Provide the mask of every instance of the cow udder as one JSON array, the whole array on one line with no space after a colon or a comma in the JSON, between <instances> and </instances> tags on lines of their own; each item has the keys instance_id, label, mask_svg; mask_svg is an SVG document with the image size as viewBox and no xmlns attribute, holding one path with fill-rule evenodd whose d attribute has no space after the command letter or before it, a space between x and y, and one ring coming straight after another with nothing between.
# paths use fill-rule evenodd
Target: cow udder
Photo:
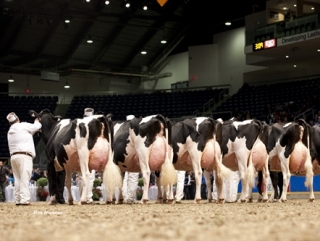
<instances>
[{"instance_id":1,"label":"cow udder","mask_svg":"<svg viewBox=\"0 0 320 241\"><path fill-rule=\"evenodd\" d=\"M150 149L149 164L150 169L155 171L158 170L158 172L161 168L161 167L165 160L166 152L166 142L165 138L160 136L156 136L156 139L152 145Z\"/></svg>"},{"instance_id":2,"label":"cow udder","mask_svg":"<svg viewBox=\"0 0 320 241\"><path fill-rule=\"evenodd\" d=\"M90 152L89 157L89 169L90 171L94 169L95 170L99 172L103 171L108 161L109 148L109 144L107 140L104 138L99 137L97 140L97 141L93 148Z\"/></svg>"},{"instance_id":3,"label":"cow udder","mask_svg":"<svg viewBox=\"0 0 320 241\"><path fill-rule=\"evenodd\" d=\"M300 141L295 144L295 146L293 152L291 153L289 165L290 172L295 173L300 173L305 172L305 167L304 167L308 154L308 150L305 145L303 145L301 141Z\"/></svg>"},{"instance_id":4,"label":"cow udder","mask_svg":"<svg viewBox=\"0 0 320 241\"><path fill-rule=\"evenodd\" d=\"M216 166L216 162L215 157L218 157L218 159L221 155L221 151L220 147L217 142L209 141L206 145L202 155L201 163L201 167L209 171L210 171L214 170Z\"/></svg>"},{"instance_id":5,"label":"cow udder","mask_svg":"<svg viewBox=\"0 0 320 241\"><path fill-rule=\"evenodd\" d=\"M261 169L265 166L267 159L268 156L267 151L265 145L259 140L254 146L252 150L252 159L253 165L257 171L263 170Z\"/></svg>"}]
</instances>

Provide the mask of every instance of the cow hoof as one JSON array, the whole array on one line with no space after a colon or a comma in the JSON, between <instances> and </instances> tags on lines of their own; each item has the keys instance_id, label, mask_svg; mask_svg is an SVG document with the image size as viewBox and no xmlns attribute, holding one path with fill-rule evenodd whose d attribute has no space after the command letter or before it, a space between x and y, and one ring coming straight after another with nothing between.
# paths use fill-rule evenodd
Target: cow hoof
<instances>
[{"instance_id":1,"label":"cow hoof","mask_svg":"<svg viewBox=\"0 0 320 241\"><path fill-rule=\"evenodd\" d=\"M124 199L119 199L118 202L118 204L124 204Z\"/></svg>"},{"instance_id":2,"label":"cow hoof","mask_svg":"<svg viewBox=\"0 0 320 241\"><path fill-rule=\"evenodd\" d=\"M49 201L48 204L51 205L56 205L56 202L54 201Z\"/></svg>"},{"instance_id":3,"label":"cow hoof","mask_svg":"<svg viewBox=\"0 0 320 241\"><path fill-rule=\"evenodd\" d=\"M248 201L245 199L241 199L240 201L240 199L238 200L242 203L246 203Z\"/></svg>"},{"instance_id":4,"label":"cow hoof","mask_svg":"<svg viewBox=\"0 0 320 241\"><path fill-rule=\"evenodd\" d=\"M219 199L218 204L224 204L225 200L223 199Z\"/></svg>"},{"instance_id":5,"label":"cow hoof","mask_svg":"<svg viewBox=\"0 0 320 241\"><path fill-rule=\"evenodd\" d=\"M149 199L143 199L143 201L142 199L140 203L144 205L145 204L147 204L148 200Z\"/></svg>"},{"instance_id":6,"label":"cow hoof","mask_svg":"<svg viewBox=\"0 0 320 241\"><path fill-rule=\"evenodd\" d=\"M262 199L263 204L264 203L267 203L268 201L268 199Z\"/></svg>"},{"instance_id":7,"label":"cow hoof","mask_svg":"<svg viewBox=\"0 0 320 241\"><path fill-rule=\"evenodd\" d=\"M194 203L196 204L200 204L201 199L198 199L194 200Z\"/></svg>"},{"instance_id":8,"label":"cow hoof","mask_svg":"<svg viewBox=\"0 0 320 241\"><path fill-rule=\"evenodd\" d=\"M279 202L280 202L284 203L288 201L285 199L279 199L278 203Z\"/></svg>"},{"instance_id":9,"label":"cow hoof","mask_svg":"<svg viewBox=\"0 0 320 241\"><path fill-rule=\"evenodd\" d=\"M158 198L156 202L156 204L162 204L163 202L163 198Z\"/></svg>"},{"instance_id":10,"label":"cow hoof","mask_svg":"<svg viewBox=\"0 0 320 241\"><path fill-rule=\"evenodd\" d=\"M174 204L175 203L173 199L168 199L167 202L167 204Z\"/></svg>"},{"instance_id":11,"label":"cow hoof","mask_svg":"<svg viewBox=\"0 0 320 241\"><path fill-rule=\"evenodd\" d=\"M213 203L213 201L214 200L211 199L207 200L206 204L207 203Z\"/></svg>"},{"instance_id":12,"label":"cow hoof","mask_svg":"<svg viewBox=\"0 0 320 241\"><path fill-rule=\"evenodd\" d=\"M249 200L249 203L253 203L253 198L249 198L248 202Z\"/></svg>"},{"instance_id":13,"label":"cow hoof","mask_svg":"<svg viewBox=\"0 0 320 241\"><path fill-rule=\"evenodd\" d=\"M113 204L113 201L106 201L106 205L110 205Z\"/></svg>"},{"instance_id":14,"label":"cow hoof","mask_svg":"<svg viewBox=\"0 0 320 241\"><path fill-rule=\"evenodd\" d=\"M316 199L312 198L308 200L310 201L308 202L312 202L311 203Z\"/></svg>"},{"instance_id":15,"label":"cow hoof","mask_svg":"<svg viewBox=\"0 0 320 241\"><path fill-rule=\"evenodd\" d=\"M73 200L68 200L68 204L70 205L74 205Z\"/></svg>"},{"instance_id":16,"label":"cow hoof","mask_svg":"<svg viewBox=\"0 0 320 241\"><path fill-rule=\"evenodd\" d=\"M217 203L217 200L216 199L212 199L211 202L212 203Z\"/></svg>"}]
</instances>

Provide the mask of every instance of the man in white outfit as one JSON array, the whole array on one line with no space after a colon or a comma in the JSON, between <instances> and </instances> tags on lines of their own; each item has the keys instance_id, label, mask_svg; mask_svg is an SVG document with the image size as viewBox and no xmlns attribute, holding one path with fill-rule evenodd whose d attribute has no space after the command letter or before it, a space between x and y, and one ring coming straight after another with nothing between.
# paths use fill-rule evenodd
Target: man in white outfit
<instances>
[{"instance_id":1,"label":"man in white outfit","mask_svg":"<svg viewBox=\"0 0 320 241\"><path fill-rule=\"evenodd\" d=\"M122 194L124 199L124 203L126 203L131 204L135 202L136 198L136 191L138 186L139 172L125 172L122 189ZM129 115L127 116L126 117L126 121L131 120L136 117L133 115Z\"/></svg>"},{"instance_id":2,"label":"man in white outfit","mask_svg":"<svg viewBox=\"0 0 320 241\"><path fill-rule=\"evenodd\" d=\"M184 187L185 175L186 171L183 171L179 170L175 172L177 172L177 180L176 193L175 197L176 203L181 203L181 201L184 196Z\"/></svg>"},{"instance_id":3,"label":"man in white outfit","mask_svg":"<svg viewBox=\"0 0 320 241\"><path fill-rule=\"evenodd\" d=\"M86 196L87 202L88 203L92 203L93 201L92 197L93 195L92 191L93 187L93 185L95 178L96 171L94 170L92 170L90 174L88 186L87 193L87 198ZM88 117L93 115L94 113L94 109L90 108L85 108L83 117ZM82 178L80 175L79 182L79 189L80 197L83 190L83 185Z\"/></svg>"},{"instance_id":4,"label":"man in white outfit","mask_svg":"<svg viewBox=\"0 0 320 241\"><path fill-rule=\"evenodd\" d=\"M230 176L230 178L224 181L224 191L225 201L228 202L236 202L237 200L238 189L238 185L240 181L240 176L239 171L234 171ZM215 179L213 182L213 189L212 196L213 200L217 200L217 191L215 183ZM215 178L215 175L214 176Z\"/></svg>"},{"instance_id":5,"label":"man in white outfit","mask_svg":"<svg viewBox=\"0 0 320 241\"><path fill-rule=\"evenodd\" d=\"M17 206L24 205L30 205L30 198L29 183L31 176L33 165L33 160L36 156L34 143L33 140L33 134L41 129L42 126L38 118L35 119L33 124L25 122L20 122L18 117L13 111L7 115L7 119L10 125L7 135L9 151L10 152L12 169L15 180L15 202Z\"/></svg>"}]
</instances>

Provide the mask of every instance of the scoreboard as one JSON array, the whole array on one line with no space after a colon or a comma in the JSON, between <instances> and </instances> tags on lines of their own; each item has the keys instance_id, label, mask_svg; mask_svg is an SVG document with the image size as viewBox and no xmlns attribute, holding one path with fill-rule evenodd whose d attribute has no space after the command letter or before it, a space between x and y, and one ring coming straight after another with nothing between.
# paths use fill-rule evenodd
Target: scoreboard
<instances>
[{"instance_id":1,"label":"scoreboard","mask_svg":"<svg viewBox=\"0 0 320 241\"><path fill-rule=\"evenodd\" d=\"M253 51L260 51L260 50L272 48L277 46L277 42L276 39L270 39L268 40L267 40L259 42L253 44Z\"/></svg>"}]
</instances>

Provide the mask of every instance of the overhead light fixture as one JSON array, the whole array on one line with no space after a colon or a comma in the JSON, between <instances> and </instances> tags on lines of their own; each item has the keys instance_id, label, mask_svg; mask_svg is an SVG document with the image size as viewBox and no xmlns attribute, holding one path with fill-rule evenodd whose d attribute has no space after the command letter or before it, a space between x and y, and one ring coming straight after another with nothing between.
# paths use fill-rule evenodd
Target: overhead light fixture
<instances>
[{"instance_id":1,"label":"overhead light fixture","mask_svg":"<svg viewBox=\"0 0 320 241\"><path fill-rule=\"evenodd\" d=\"M144 55L148 53L145 51L141 51L141 55L142 54Z\"/></svg>"},{"instance_id":2,"label":"overhead light fixture","mask_svg":"<svg viewBox=\"0 0 320 241\"><path fill-rule=\"evenodd\" d=\"M295 7L298 5L294 4L294 8Z\"/></svg>"},{"instance_id":3,"label":"overhead light fixture","mask_svg":"<svg viewBox=\"0 0 320 241\"><path fill-rule=\"evenodd\" d=\"M86 2L90 2L90 0L86 0Z\"/></svg>"},{"instance_id":4,"label":"overhead light fixture","mask_svg":"<svg viewBox=\"0 0 320 241\"><path fill-rule=\"evenodd\" d=\"M70 23L70 18L68 16L65 20L65 23Z\"/></svg>"},{"instance_id":5,"label":"overhead light fixture","mask_svg":"<svg viewBox=\"0 0 320 241\"><path fill-rule=\"evenodd\" d=\"M297 67L297 65L292 66L295 67Z\"/></svg>"},{"instance_id":6,"label":"overhead light fixture","mask_svg":"<svg viewBox=\"0 0 320 241\"><path fill-rule=\"evenodd\" d=\"M160 40L161 44L166 44L167 42L165 38L163 37L161 41Z\"/></svg>"},{"instance_id":7,"label":"overhead light fixture","mask_svg":"<svg viewBox=\"0 0 320 241\"><path fill-rule=\"evenodd\" d=\"M87 40L87 43L93 43L93 41L90 35L89 36Z\"/></svg>"},{"instance_id":8,"label":"overhead light fixture","mask_svg":"<svg viewBox=\"0 0 320 241\"><path fill-rule=\"evenodd\" d=\"M225 22L226 27L227 26L230 26L232 24L230 23L232 22L229 21Z\"/></svg>"},{"instance_id":9,"label":"overhead light fixture","mask_svg":"<svg viewBox=\"0 0 320 241\"><path fill-rule=\"evenodd\" d=\"M70 88L70 84L69 86L68 82L67 80L65 85L64 88L69 89Z\"/></svg>"},{"instance_id":10,"label":"overhead light fixture","mask_svg":"<svg viewBox=\"0 0 320 241\"><path fill-rule=\"evenodd\" d=\"M148 9L147 5L144 5L143 8L143 10L147 10Z\"/></svg>"},{"instance_id":11,"label":"overhead light fixture","mask_svg":"<svg viewBox=\"0 0 320 241\"><path fill-rule=\"evenodd\" d=\"M14 82L14 78L13 80L12 75L10 75L10 79L9 77L8 82L12 82L10 83Z\"/></svg>"},{"instance_id":12,"label":"overhead light fixture","mask_svg":"<svg viewBox=\"0 0 320 241\"><path fill-rule=\"evenodd\" d=\"M314 7L311 7L311 10L314 10Z\"/></svg>"},{"instance_id":13,"label":"overhead light fixture","mask_svg":"<svg viewBox=\"0 0 320 241\"><path fill-rule=\"evenodd\" d=\"M125 1L125 7L129 8L130 6L130 1Z\"/></svg>"},{"instance_id":14,"label":"overhead light fixture","mask_svg":"<svg viewBox=\"0 0 320 241\"><path fill-rule=\"evenodd\" d=\"M107 0L106 2L105 0L105 5L109 5L110 2Z\"/></svg>"},{"instance_id":15,"label":"overhead light fixture","mask_svg":"<svg viewBox=\"0 0 320 241\"><path fill-rule=\"evenodd\" d=\"M288 54L287 56L286 54L286 58L289 58Z\"/></svg>"},{"instance_id":16,"label":"overhead light fixture","mask_svg":"<svg viewBox=\"0 0 320 241\"><path fill-rule=\"evenodd\" d=\"M317 49L318 52L320 52L320 49Z\"/></svg>"}]
</instances>

